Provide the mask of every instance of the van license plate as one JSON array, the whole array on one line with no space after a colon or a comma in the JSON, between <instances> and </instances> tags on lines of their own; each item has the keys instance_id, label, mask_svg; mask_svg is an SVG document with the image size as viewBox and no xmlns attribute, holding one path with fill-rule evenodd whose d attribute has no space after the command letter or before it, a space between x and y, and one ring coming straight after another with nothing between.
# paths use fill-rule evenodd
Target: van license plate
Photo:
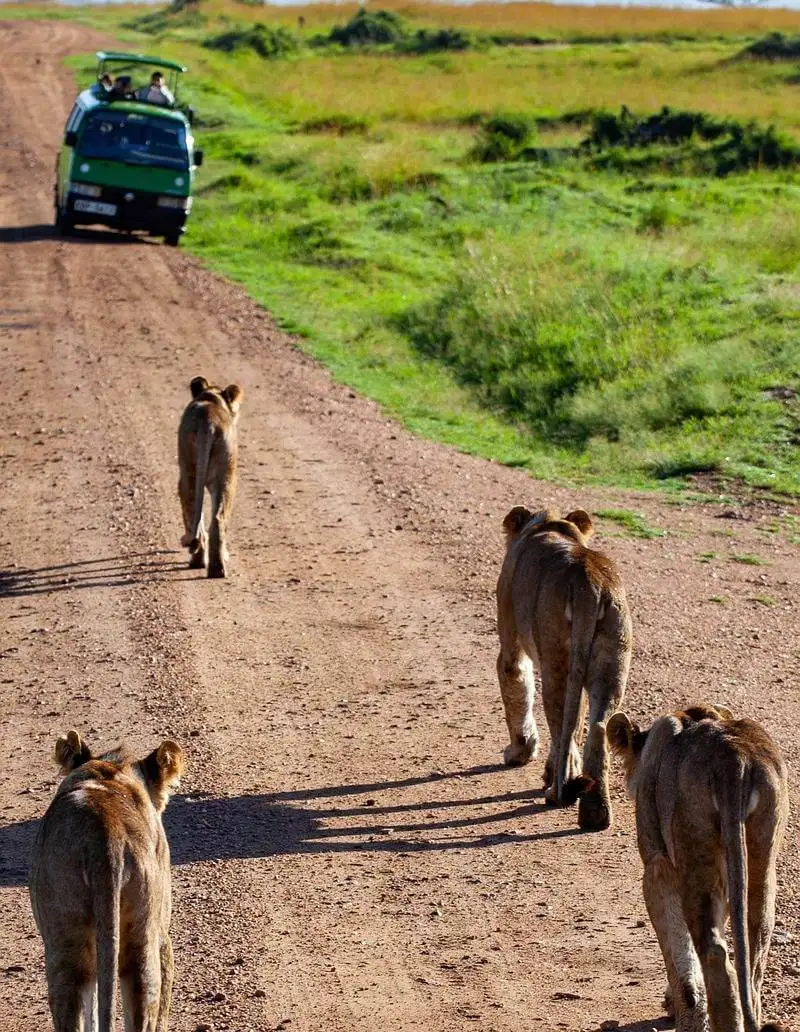
<instances>
[{"instance_id":1,"label":"van license plate","mask_svg":"<svg viewBox=\"0 0 800 1032\"><path fill-rule=\"evenodd\" d=\"M74 200L74 210L82 212L100 214L110 216L117 214L117 205L94 201L79 199Z\"/></svg>"}]
</instances>

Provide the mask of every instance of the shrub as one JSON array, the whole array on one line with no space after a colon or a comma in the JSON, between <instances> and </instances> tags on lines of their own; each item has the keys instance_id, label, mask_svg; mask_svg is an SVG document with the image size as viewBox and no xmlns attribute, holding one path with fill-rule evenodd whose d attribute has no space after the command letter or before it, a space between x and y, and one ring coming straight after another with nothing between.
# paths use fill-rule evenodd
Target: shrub
<instances>
[{"instance_id":1,"label":"shrub","mask_svg":"<svg viewBox=\"0 0 800 1032\"><path fill-rule=\"evenodd\" d=\"M668 198L658 197L642 212L637 228L641 232L648 232L658 235L662 234L667 228L676 223L676 218Z\"/></svg>"},{"instance_id":2,"label":"shrub","mask_svg":"<svg viewBox=\"0 0 800 1032\"><path fill-rule=\"evenodd\" d=\"M272 28L260 22L250 27L238 27L218 35L206 38L203 42L204 47L229 53L245 50L251 50L266 59L276 58L297 52L300 43L293 34L283 27Z\"/></svg>"},{"instance_id":3,"label":"shrub","mask_svg":"<svg viewBox=\"0 0 800 1032\"><path fill-rule=\"evenodd\" d=\"M379 10L372 11L362 7L344 26L334 26L326 38L327 42L338 44L345 47L396 44L405 40L410 33L405 21L393 11Z\"/></svg>"},{"instance_id":4,"label":"shrub","mask_svg":"<svg viewBox=\"0 0 800 1032\"><path fill-rule=\"evenodd\" d=\"M639 119L623 106L619 116L602 112L594 118L591 134L581 143L581 150L599 150L604 152L592 162L594 167L619 171L656 169L673 173L721 175L761 168L769 169L788 168L800 164L800 146L773 126L761 127L754 123L741 123L733 119L721 120L700 112L674 111L665 106L658 114Z\"/></svg>"},{"instance_id":5,"label":"shrub","mask_svg":"<svg viewBox=\"0 0 800 1032\"><path fill-rule=\"evenodd\" d=\"M500 116L486 120L481 126L475 144L469 153L469 157L476 161L487 163L514 160L532 140L535 128L531 121L521 116Z\"/></svg>"},{"instance_id":6,"label":"shrub","mask_svg":"<svg viewBox=\"0 0 800 1032\"><path fill-rule=\"evenodd\" d=\"M462 51L474 48L477 44L476 37L462 30L445 28L437 30L420 29L412 36L398 45L397 49L407 53L420 54L447 51Z\"/></svg>"},{"instance_id":7,"label":"shrub","mask_svg":"<svg viewBox=\"0 0 800 1032\"><path fill-rule=\"evenodd\" d=\"M333 162L324 170L324 177L318 188L321 195L333 203L348 203L371 198L373 194L373 185L369 177L358 164L350 160L345 159Z\"/></svg>"},{"instance_id":8,"label":"shrub","mask_svg":"<svg viewBox=\"0 0 800 1032\"><path fill-rule=\"evenodd\" d=\"M401 54L423 54L446 51L463 51L478 45L477 37L463 30L450 28L413 30L405 20L393 11L379 10L372 11L362 7L345 25L336 26L325 36L317 37L312 41L313 45L320 47L333 44L349 48L355 47L366 48L381 46L390 48Z\"/></svg>"},{"instance_id":9,"label":"shrub","mask_svg":"<svg viewBox=\"0 0 800 1032\"><path fill-rule=\"evenodd\" d=\"M800 35L789 37L780 32L773 32L744 48L740 56L744 56L768 61L785 60L795 60L800 58Z\"/></svg>"},{"instance_id":10,"label":"shrub","mask_svg":"<svg viewBox=\"0 0 800 1032\"><path fill-rule=\"evenodd\" d=\"M788 137L779 133L773 125L763 129L753 124L742 126L734 126L731 132L731 138L715 150L717 174L726 174L730 172L756 168L786 168L800 163L800 148Z\"/></svg>"},{"instance_id":11,"label":"shrub","mask_svg":"<svg viewBox=\"0 0 800 1032\"><path fill-rule=\"evenodd\" d=\"M659 113L639 119L624 105L618 116L604 112L594 117L591 133L584 142L584 146L600 148L611 146L643 147L656 143L676 144L690 140L695 135L705 140L716 139L730 131L731 122L716 119L702 112L676 111L665 105Z\"/></svg>"},{"instance_id":12,"label":"shrub","mask_svg":"<svg viewBox=\"0 0 800 1032\"><path fill-rule=\"evenodd\" d=\"M167 31L176 24L191 25L200 25L206 22L207 18L201 11L201 0L172 0L167 6L134 18L124 23L124 27L155 35L163 33Z\"/></svg>"}]
</instances>

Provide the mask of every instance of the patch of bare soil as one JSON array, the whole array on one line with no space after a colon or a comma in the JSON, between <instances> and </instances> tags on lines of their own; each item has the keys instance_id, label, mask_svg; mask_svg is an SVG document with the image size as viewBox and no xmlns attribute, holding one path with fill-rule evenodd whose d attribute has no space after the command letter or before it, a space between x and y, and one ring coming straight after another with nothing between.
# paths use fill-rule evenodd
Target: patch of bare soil
<instances>
[{"instance_id":1,"label":"patch of bare soil","mask_svg":"<svg viewBox=\"0 0 800 1032\"><path fill-rule=\"evenodd\" d=\"M650 496L610 491L571 492L412 437L303 356L252 302L179 251L98 231L59 241L51 233L54 156L73 91L61 58L107 41L70 24L0 24L0 373L4 387L0 511L0 717L3 775L0 797L0 1028L29 1032L49 1027L42 955L25 888L29 843L56 784L50 755L55 734L73 725L99 746L124 738L141 750L170 735L189 750L183 793L169 805L166 822L174 859L176 979L172 1029L303 1032L593 1030L612 1020L630 1032L661 1028L662 963L641 899L632 812L616 773L615 824L607 834L580 835L574 812L545 809L540 786L542 759L516 772L498 766L506 735L495 677L494 583L502 552L500 520L512 505L634 509L667 536L635 540L601 520L601 543L624 571L637 639L626 709L643 720L690 700L717 699L768 724L792 764L792 802L798 810L798 547L789 521L771 511L740 521L728 503L684 508ZM216 583L187 570L176 490L175 433L192 375L244 385L240 492L232 532L232 578ZM779 925L767 977L768 1014L788 1020L800 1011L797 818L780 864Z\"/></svg>"}]
</instances>

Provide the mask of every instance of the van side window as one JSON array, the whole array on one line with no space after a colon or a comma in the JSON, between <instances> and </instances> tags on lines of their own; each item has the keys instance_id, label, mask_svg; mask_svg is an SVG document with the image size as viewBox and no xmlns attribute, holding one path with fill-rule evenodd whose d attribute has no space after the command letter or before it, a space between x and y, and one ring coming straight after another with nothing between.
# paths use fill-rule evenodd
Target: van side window
<instances>
[{"instance_id":1,"label":"van side window","mask_svg":"<svg viewBox=\"0 0 800 1032\"><path fill-rule=\"evenodd\" d=\"M77 130L79 124L84 113L84 109L79 105L75 104L68 118L65 128L65 133L70 131Z\"/></svg>"}]
</instances>

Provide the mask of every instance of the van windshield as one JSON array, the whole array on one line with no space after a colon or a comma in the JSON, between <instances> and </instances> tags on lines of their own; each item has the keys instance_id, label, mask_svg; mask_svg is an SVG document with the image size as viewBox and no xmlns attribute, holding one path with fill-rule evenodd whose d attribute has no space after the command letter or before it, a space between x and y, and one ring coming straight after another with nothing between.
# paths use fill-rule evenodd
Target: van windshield
<instances>
[{"instance_id":1,"label":"van windshield","mask_svg":"<svg viewBox=\"0 0 800 1032\"><path fill-rule=\"evenodd\" d=\"M87 119L81 136L80 153L82 157L117 160L130 164L157 166L188 170L188 153L185 128L180 122L134 112L110 110L93 112Z\"/></svg>"}]
</instances>

